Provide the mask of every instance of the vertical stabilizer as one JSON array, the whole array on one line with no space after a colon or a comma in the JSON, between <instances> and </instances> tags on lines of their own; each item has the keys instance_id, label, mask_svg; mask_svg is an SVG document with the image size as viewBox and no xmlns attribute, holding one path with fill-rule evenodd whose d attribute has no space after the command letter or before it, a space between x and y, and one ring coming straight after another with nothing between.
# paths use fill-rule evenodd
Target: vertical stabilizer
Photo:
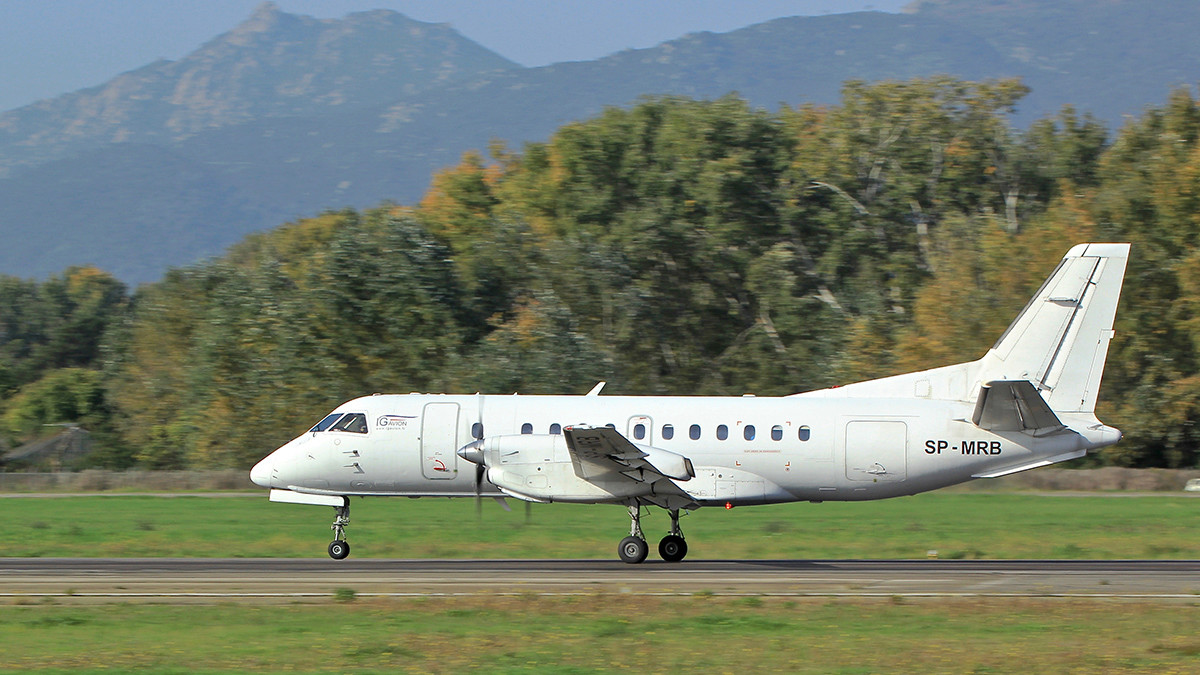
<instances>
[{"instance_id":1,"label":"vertical stabilizer","mask_svg":"<svg viewBox=\"0 0 1200 675\"><path fill-rule=\"evenodd\" d=\"M1130 246L1126 243L1115 244L1092 243L1077 245L1069 251L1056 269L980 363L980 381L1005 380L1027 380L1033 384L1052 410L1058 412L1093 412L1106 357Z\"/></svg>"}]
</instances>

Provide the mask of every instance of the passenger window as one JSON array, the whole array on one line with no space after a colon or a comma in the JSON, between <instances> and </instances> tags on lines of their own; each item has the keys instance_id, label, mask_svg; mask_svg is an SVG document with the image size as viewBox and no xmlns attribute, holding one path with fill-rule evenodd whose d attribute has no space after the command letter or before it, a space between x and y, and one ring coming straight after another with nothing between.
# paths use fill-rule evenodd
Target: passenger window
<instances>
[{"instance_id":1,"label":"passenger window","mask_svg":"<svg viewBox=\"0 0 1200 675\"><path fill-rule=\"evenodd\" d=\"M521 434L525 435L529 435L533 433L533 425L527 422L522 425L521 430Z\"/></svg>"},{"instance_id":2,"label":"passenger window","mask_svg":"<svg viewBox=\"0 0 1200 675\"><path fill-rule=\"evenodd\" d=\"M808 441L810 438L810 427L806 425L799 428L798 436L800 441Z\"/></svg>"},{"instance_id":3,"label":"passenger window","mask_svg":"<svg viewBox=\"0 0 1200 675\"><path fill-rule=\"evenodd\" d=\"M309 430L312 432L317 432L324 431L330 427L343 413L333 413L328 415Z\"/></svg>"},{"instance_id":4,"label":"passenger window","mask_svg":"<svg viewBox=\"0 0 1200 675\"><path fill-rule=\"evenodd\" d=\"M771 430L771 439L774 441L781 441L783 437L783 427L780 425L774 425Z\"/></svg>"},{"instance_id":5,"label":"passenger window","mask_svg":"<svg viewBox=\"0 0 1200 675\"><path fill-rule=\"evenodd\" d=\"M549 433L552 435L557 435L561 434L561 425L557 423L552 423L549 428Z\"/></svg>"},{"instance_id":6,"label":"passenger window","mask_svg":"<svg viewBox=\"0 0 1200 675\"><path fill-rule=\"evenodd\" d=\"M365 415L361 413L347 414L337 421L331 428L332 431L341 431L345 432L367 434L367 425Z\"/></svg>"},{"instance_id":7,"label":"passenger window","mask_svg":"<svg viewBox=\"0 0 1200 675\"><path fill-rule=\"evenodd\" d=\"M484 436L484 428L482 422L475 422L472 426L471 434L473 438L478 439L482 439Z\"/></svg>"},{"instance_id":8,"label":"passenger window","mask_svg":"<svg viewBox=\"0 0 1200 675\"><path fill-rule=\"evenodd\" d=\"M636 440L643 440L646 435L646 429L645 424L639 423L634 426L634 436Z\"/></svg>"},{"instance_id":9,"label":"passenger window","mask_svg":"<svg viewBox=\"0 0 1200 675\"><path fill-rule=\"evenodd\" d=\"M723 441L728 438L728 427L723 424L716 427L716 435L717 439Z\"/></svg>"},{"instance_id":10,"label":"passenger window","mask_svg":"<svg viewBox=\"0 0 1200 675\"><path fill-rule=\"evenodd\" d=\"M689 436L691 440L698 440L701 435L701 426L694 424L689 427Z\"/></svg>"},{"instance_id":11,"label":"passenger window","mask_svg":"<svg viewBox=\"0 0 1200 675\"><path fill-rule=\"evenodd\" d=\"M746 425L744 428L744 436L745 440L750 441L754 440L755 436L755 427L752 425Z\"/></svg>"},{"instance_id":12,"label":"passenger window","mask_svg":"<svg viewBox=\"0 0 1200 675\"><path fill-rule=\"evenodd\" d=\"M673 439L674 432L673 425L665 424L662 428L661 435L664 440L669 440Z\"/></svg>"}]
</instances>

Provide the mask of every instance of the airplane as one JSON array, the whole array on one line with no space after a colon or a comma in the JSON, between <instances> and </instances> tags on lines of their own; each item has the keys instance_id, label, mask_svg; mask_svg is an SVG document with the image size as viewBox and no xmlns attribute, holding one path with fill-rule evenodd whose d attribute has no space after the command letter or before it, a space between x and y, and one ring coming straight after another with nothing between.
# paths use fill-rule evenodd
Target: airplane
<instances>
[{"instance_id":1,"label":"airplane","mask_svg":"<svg viewBox=\"0 0 1200 675\"><path fill-rule=\"evenodd\" d=\"M980 478L993 478L1074 459L1121 440L1120 430L1101 424L1094 412L1130 246L1126 243L1088 243L1075 245L991 349L975 361L782 397L602 396L603 381L585 395L372 395L350 400L252 467L251 481L270 490L269 501L334 507L335 514L328 554L339 561L351 552L345 535L351 496L514 498L530 502L607 503L626 505L632 525L617 547L620 559L633 565L645 561L650 550L640 521L644 507L661 507L670 515L670 528L657 547L666 562L682 562L689 549L679 524L680 510L780 503L870 500L911 495Z\"/></svg>"}]
</instances>

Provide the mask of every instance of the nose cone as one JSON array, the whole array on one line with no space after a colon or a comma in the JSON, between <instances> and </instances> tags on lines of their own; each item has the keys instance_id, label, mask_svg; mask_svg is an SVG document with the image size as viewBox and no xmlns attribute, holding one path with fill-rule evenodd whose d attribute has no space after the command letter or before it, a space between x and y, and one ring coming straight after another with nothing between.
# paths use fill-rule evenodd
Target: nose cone
<instances>
[{"instance_id":1,"label":"nose cone","mask_svg":"<svg viewBox=\"0 0 1200 675\"><path fill-rule=\"evenodd\" d=\"M272 477L274 460L273 455L269 455L254 466L250 472L250 478L253 483L262 487L272 487Z\"/></svg>"}]
</instances>

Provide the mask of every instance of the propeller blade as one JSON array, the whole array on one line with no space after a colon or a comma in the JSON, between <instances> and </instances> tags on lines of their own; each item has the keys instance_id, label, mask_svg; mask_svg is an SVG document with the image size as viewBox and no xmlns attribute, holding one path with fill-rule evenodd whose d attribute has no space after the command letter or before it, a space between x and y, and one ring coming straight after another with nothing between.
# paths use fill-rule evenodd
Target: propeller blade
<instances>
[{"instance_id":1,"label":"propeller blade","mask_svg":"<svg viewBox=\"0 0 1200 675\"><path fill-rule=\"evenodd\" d=\"M481 520L482 516L481 485L486 470L486 466L482 464L476 464L474 487L474 496L476 515L477 519Z\"/></svg>"},{"instance_id":2,"label":"propeller blade","mask_svg":"<svg viewBox=\"0 0 1200 675\"><path fill-rule=\"evenodd\" d=\"M483 416L483 398L481 393L476 393L476 401L477 419L473 429L479 429L478 437L472 445L478 445L478 456L467 458L476 463L474 487L474 494L475 508L477 521L482 521L481 487L487 466L483 460L482 443L484 437Z\"/></svg>"}]
</instances>

